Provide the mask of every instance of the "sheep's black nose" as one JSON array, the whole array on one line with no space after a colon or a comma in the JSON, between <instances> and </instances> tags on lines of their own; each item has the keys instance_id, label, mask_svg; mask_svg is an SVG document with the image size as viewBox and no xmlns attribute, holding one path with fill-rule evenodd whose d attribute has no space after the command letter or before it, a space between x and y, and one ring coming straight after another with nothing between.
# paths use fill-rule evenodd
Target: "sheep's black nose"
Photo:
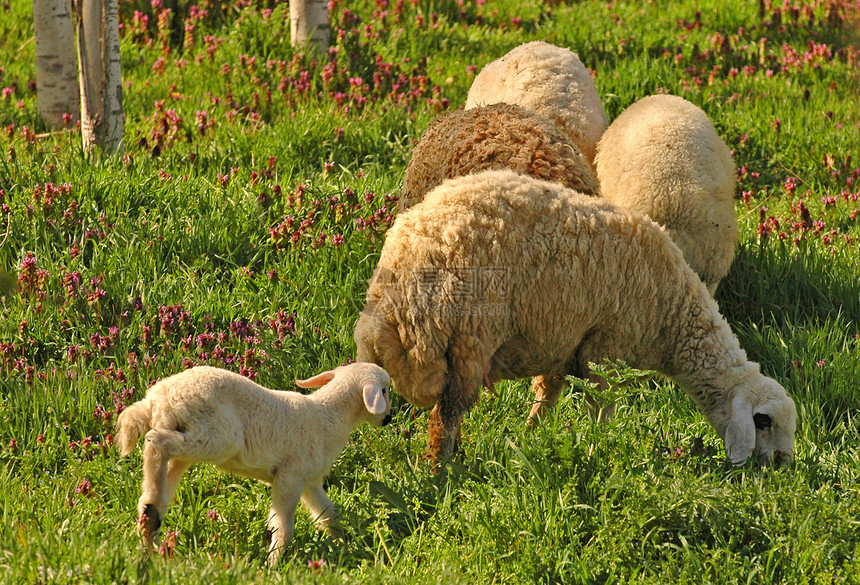
<instances>
[{"instance_id":1,"label":"sheep's black nose","mask_svg":"<svg viewBox=\"0 0 860 585\"><path fill-rule=\"evenodd\" d=\"M393 418L391 413L389 412L385 417L382 422L382 426L385 426L391 422L392 418Z\"/></svg>"},{"instance_id":2,"label":"sheep's black nose","mask_svg":"<svg viewBox=\"0 0 860 585\"><path fill-rule=\"evenodd\" d=\"M775 468L777 468L788 465L792 462L792 454L785 452L779 451L775 451L773 458L773 464Z\"/></svg>"}]
</instances>

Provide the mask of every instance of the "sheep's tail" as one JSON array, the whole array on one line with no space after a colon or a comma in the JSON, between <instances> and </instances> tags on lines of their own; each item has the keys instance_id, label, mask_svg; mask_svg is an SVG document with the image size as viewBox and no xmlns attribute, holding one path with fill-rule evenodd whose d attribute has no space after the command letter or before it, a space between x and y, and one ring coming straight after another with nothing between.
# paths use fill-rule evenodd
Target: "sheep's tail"
<instances>
[{"instance_id":1,"label":"sheep's tail","mask_svg":"<svg viewBox=\"0 0 860 585\"><path fill-rule=\"evenodd\" d=\"M139 438L144 435L150 430L151 408L151 402L146 398L127 407L122 411L117 420L117 439L122 457L128 454L134 449Z\"/></svg>"}]
</instances>

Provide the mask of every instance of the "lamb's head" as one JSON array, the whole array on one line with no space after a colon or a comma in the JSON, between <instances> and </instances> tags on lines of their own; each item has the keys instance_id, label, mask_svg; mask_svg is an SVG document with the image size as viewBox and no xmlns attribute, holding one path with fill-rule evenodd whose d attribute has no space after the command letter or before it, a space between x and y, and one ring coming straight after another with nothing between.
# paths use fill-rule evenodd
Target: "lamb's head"
<instances>
[{"instance_id":1,"label":"lamb's head","mask_svg":"<svg viewBox=\"0 0 860 585\"><path fill-rule=\"evenodd\" d=\"M383 368L371 363L357 362L322 373L308 379L295 381L296 385L303 388L316 388L332 386L339 391L360 393L363 406L363 414L362 419L376 426L385 426L393 419L390 411L391 405L391 396L390 392L391 380L388 374Z\"/></svg>"},{"instance_id":2,"label":"lamb's head","mask_svg":"<svg viewBox=\"0 0 860 585\"><path fill-rule=\"evenodd\" d=\"M727 453L733 463L739 464L754 456L759 464L786 465L794 459L794 438L796 423L796 408L794 403L780 384L769 377L757 373L735 388L731 404L730 418L725 430L724 437Z\"/></svg>"}]
</instances>

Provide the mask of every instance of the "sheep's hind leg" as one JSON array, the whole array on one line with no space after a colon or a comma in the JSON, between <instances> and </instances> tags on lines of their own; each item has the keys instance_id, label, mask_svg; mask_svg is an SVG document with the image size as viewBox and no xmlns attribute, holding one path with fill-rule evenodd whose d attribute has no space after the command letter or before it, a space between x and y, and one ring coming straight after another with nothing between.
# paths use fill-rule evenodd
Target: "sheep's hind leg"
<instances>
[{"instance_id":1,"label":"sheep's hind leg","mask_svg":"<svg viewBox=\"0 0 860 585\"><path fill-rule=\"evenodd\" d=\"M231 428L225 426L226 430L216 437L212 437L210 430L196 428L179 430L157 429L150 430L145 436L142 494L138 503L139 527L149 548L158 543L158 534L166 511L175 494L184 471L195 462L217 462L234 455L236 444L241 444L241 435L225 432Z\"/></svg>"},{"instance_id":2,"label":"sheep's hind leg","mask_svg":"<svg viewBox=\"0 0 860 585\"><path fill-rule=\"evenodd\" d=\"M614 416L616 405L614 402L609 402L595 396L591 393L585 392L585 399L587 407L592 416L599 422L605 422ZM604 392L610 390L610 386L604 379L597 376L589 375L588 380L597 384L599 391Z\"/></svg>"},{"instance_id":3,"label":"sheep's hind leg","mask_svg":"<svg viewBox=\"0 0 860 585\"><path fill-rule=\"evenodd\" d=\"M544 414L557 403L562 390L566 387L566 381L563 376L551 375L543 375L533 378L531 388L535 397L527 422L528 426L533 427Z\"/></svg>"},{"instance_id":4,"label":"sheep's hind leg","mask_svg":"<svg viewBox=\"0 0 860 585\"><path fill-rule=\"evenodd\" d=\"M192 465L192 461L188 461L172 459L169 463L167 473L166 496L168 503L173 502L175 498L181 478L185 471Z\"/></svg>"}]
</instances>

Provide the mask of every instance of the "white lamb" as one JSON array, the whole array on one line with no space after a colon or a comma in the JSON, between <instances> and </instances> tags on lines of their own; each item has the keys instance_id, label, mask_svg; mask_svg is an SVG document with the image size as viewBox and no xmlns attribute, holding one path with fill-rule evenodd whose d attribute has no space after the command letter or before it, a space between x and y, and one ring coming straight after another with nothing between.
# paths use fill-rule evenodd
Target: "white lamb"
<instances>
[{"instance_id":1,"label":"white lamb","mask_svg":"<svg viewBox=\"0 0 860 585\"><path fill-rule=\"evenodd\" d=\"M678 248L658 225L644 216L548 182L504 170L495 170L448 180L429 193L423 201L398 217L389 231L354 332L360 360L379 364L391 374L397 391L418 407L431 408L428 455L436 464L451 455L459 439L461 418L479 398L481 384L543 374L547 380L532 411L533 418L557 401L566 373L589 378L588 363L622 359L633 367L656 370L676 380L687 391L723 439L730 459L739 463L757 453L760 461L786 462L792 458L796 408L781 385L760 373L758 365L749 361L701 280L688 266Z\"/></svg>"},{"instance_id":2,"label":"white lamb","mask_svg":"<svg viewBox=\"0 0 860 585\"><path fill-rule=\"evenodd\" d=\"M685 99L669 95L654 95L640 100L628 107L608 128L598 143L595 165L603 197L618 205L646 215L665 228L674 242L681 248L688 263L703 280L712 295L732 264L738 237L738 231L734 200L736 173L730 150L721 139L705 112Z\"/></svg>"},{"instance_id":3,"label":"white lamb","mask_svg":"<svg viewBox=\"0 0 860 585\"><path fill-rule=\"evenodd\" d=\"M535 41L518 46L502 57L486 65L476 77L469 91L465 107L466 109L503 102L519 105L542 116L557 125L579 149L589 162L593 162L597 143L608 124L608 119L590 71L582 63L575 52L540 41Z\"/></svg>"},{"instance_id":4,"label":"white lamb","mask_svg":"<svg viewBox=\"0 0 860 585\"><path fill-rule=\"evenodd\" d=\"M196 367L164 379L150 387L145 398L126 408L117 419L119 445L123 456L131 452L140 436L144 436L142 494L138 503L139 525L149 548L158 540L159 529L169 503L173 500L182 474L193 464L200 462L212 463L229 472L261 480L272 485L272 512L268 523L273 534L267 562L275 564L285 544L293 537L296 508L300 498L317 522L336 534L339 529L335 507L322 488L323 478L346 444L351 431L360 423L366 421L381 427L390 421L389 376L383 369L372 364L357 363L341 367L295 383L301 388L321 388L308 396L295 392L269 390L236 373L207 366Z\"/></svg>"}]
</instances>

